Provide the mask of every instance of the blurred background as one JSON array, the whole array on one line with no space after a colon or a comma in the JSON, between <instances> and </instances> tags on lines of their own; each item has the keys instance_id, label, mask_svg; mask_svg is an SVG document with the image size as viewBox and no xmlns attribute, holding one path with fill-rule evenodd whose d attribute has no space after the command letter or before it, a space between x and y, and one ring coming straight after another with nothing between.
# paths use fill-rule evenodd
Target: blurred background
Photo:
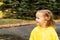
<instances>
[{"instance_id":1,"label":"blurred background","mask_svg":"<svg viewBox=\"0 0 60 40\"><path fill-rule=\"evenodd\" d=\"M37 10L46 9L48 9L52 11L54 16L54 19L60 19L60 0L0 0L0 24L14 23L18 22L16 23L22 23L21 20L26 20L24 21L29 20L30 21L31 20L35 20L35 15Z\"/></svg>"},{"instance_id":2,"label":"blurred background","mask_svg":"<svg viewBox=\"0 0 60 40\"><path fill-rule=\"evenodd\" d=\"M54 15L54 19L59 19L60 17L60 0L0 0L0 18L8 19L6 18L15 19L34 19L35 18L35 14L37 10L46 9L48 9L52 11Z\"/></svg>"},{"instance_id":3,"label":"blurred background","mask_svg":"<svg viewBox=\"0 0 60 40\"><path fill-rule=\"evenodd\" d=\"M35 15L37 10L46 9L48 9L52 11L54 16L54 20L56 23L57 31L60 39L60 31L59 33L60 27L60 0L0 0L0 29L1 27L0 32L0 40L28 40L29 38L29 37L31 30L37 25L25 25L28 24L34 24L35 22ZM7 28L7 27L11 27L12 28ZM22 26L21 27L21 25L22 25ZM23 26L24 25L26 26ZM15 27L16 26L18 27ZM5 27L6 27L6 28L5 29Z\"/></svg>"}]
</instances>

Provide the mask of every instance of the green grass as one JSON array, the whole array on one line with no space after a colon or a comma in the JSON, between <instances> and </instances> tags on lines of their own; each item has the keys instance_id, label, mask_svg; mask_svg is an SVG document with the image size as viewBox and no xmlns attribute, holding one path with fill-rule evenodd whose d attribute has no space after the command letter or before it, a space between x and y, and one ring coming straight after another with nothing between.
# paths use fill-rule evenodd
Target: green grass
<instances>
[{"instance_id":1,"label":"green grass","mask_svg":"<svg viewBox=\"0 0 60 40\"><path fill-rule=\"evenodd\" d=\"M33 23L31 22L35 20L29 20L17 19L0 19L0 25L7 24L14 24L21 23L19 24L29 23Z\"/></svg>"},{"instance_id":2,"label":"green grass","mask_svg":"<svg viewBox=\"0 0 60 40\"><path fill-rule=\"evenodd\" d=\"M20 24L24 24L29 23L27 24L32 24L36 21L34 20L30 20L18 19L0 19L0 25L9 24L15 24L19 23ZM56 22L60 22L60 18L59 20L55 20Z\"/></svg>"},{"instance_id":3,"label":"green grass","mask_svg":"<svg viewBox=\"0 0 60 40\"><path fill-rule=\"evenodd\" d=\"M21 19L0 19L0 25L5 24L10 24L21 23Z\"/></svg>"}]
</instances>

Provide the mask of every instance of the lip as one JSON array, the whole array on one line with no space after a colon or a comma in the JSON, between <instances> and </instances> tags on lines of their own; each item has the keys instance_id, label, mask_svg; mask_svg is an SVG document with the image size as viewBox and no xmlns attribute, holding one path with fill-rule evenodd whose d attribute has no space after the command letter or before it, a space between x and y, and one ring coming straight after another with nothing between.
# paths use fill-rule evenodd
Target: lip
<instances>
[{"instance_id":1,"label":"lip","mask_svg":"<svg viewBox=\"0 0 60 40\"><path fill-rule=\"evenodd\" d=\"M35 22L38 23L40 22Z\"/></svg>"}]
</instances>

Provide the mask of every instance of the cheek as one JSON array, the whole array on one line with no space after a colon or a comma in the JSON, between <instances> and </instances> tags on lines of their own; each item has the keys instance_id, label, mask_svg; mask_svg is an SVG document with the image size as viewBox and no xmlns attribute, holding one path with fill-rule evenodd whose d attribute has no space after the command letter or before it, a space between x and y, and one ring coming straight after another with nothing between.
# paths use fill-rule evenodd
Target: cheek
<instances>
[{"instance_id":1,"label":"cheek","mask_svg":"<svg viewBox=\"0 0 60 40\"><path fill-rule=\"evenodd\" d=\"M42 19L36 19L36 22L39 23L43 23L45 20L45 18L40 18Z\"/></svg>"},{"instance_id":2,"label":"cheek","mask_svg":"<svg viewBox=\"0 0 60 40\"><path fill-rule=\"evenodd\" d=\"M43 20L40 19L36 19L36 22L39 23Z\"/></svg>"},{"instance_id":3,"label":"cheek","mask_svg":"<svg viewBox=\"0 0 60 40\"><path fill-rule=\"evenodd\" d=\"M36 19L36 24L39 25L42 23L42 19Z\"/></svg>"},{"instance_id":4,"label":"cheek","mask_svg":"<svg viewBox=\"0 0 60 40\"><path fill-rule=\"evenodd\" d=\"M38 19L36 19L36 24L39 25L40 24L40 20Z\"/></svg>"}]
</instances>

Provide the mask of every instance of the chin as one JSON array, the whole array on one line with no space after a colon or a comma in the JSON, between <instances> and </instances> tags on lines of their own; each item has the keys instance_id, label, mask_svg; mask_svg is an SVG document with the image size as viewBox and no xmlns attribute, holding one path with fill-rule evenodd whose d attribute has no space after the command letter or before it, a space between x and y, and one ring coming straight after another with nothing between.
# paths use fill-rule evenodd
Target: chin
<instances>
[{"instance_id":1,"label":"chin","mask_svg":"<svg viewBox=\"0 0 60 40\"><path fill-rule=\"evenodd\" d=\"M36 25L39 25L39 23L36 23Z\"/></svg>"}]
</instances>

